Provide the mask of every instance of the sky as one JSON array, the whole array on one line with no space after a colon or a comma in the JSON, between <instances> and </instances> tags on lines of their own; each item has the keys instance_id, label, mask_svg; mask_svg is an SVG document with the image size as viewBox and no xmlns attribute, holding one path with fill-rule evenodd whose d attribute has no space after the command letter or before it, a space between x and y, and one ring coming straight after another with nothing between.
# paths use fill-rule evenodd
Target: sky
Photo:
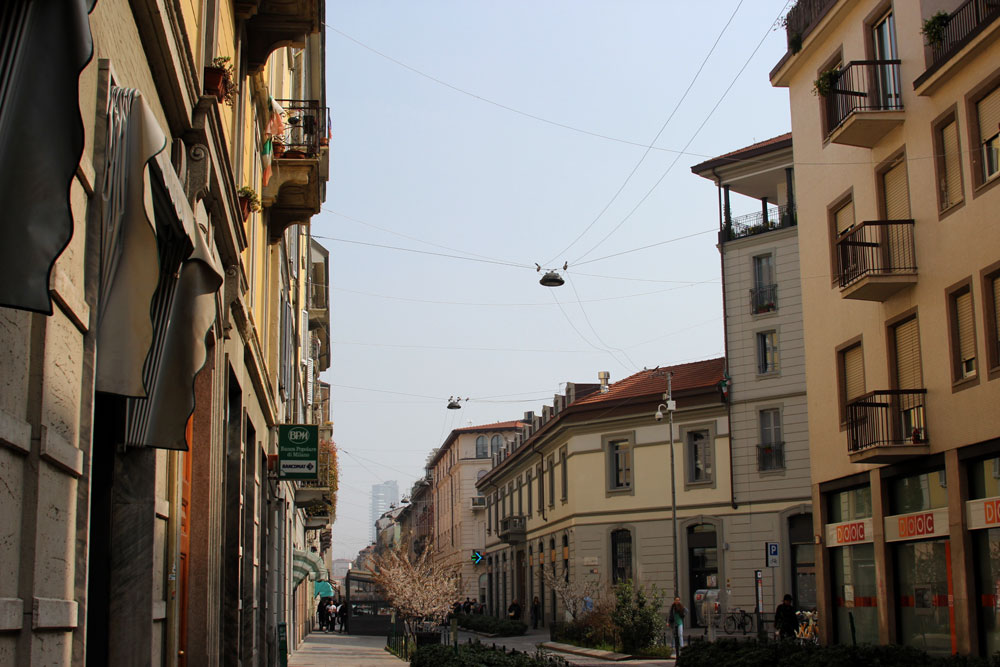
<instances>
[{"instance_id":1,"label":"sky","mask_svg":"<svg viewBox=\"0 0 1000 667\"><path fill-rule=\"evenodd\" d=\"M689 171L698 162L789 131L788 91L770 87L767 74L785 52L785 32L774 27L787 10L786 0L558 0L450 1L326 0L327 98L332 118L330 181L322 212L313 218L312 235L331 252L332 365L322 378L331 384L334 436L340 451L340 484L332 556L351 558L368 543L370 485L395 479L404 495L421 475L427 458L453 428L510 420L550 403L566 382L596 382L599 371L610 371L612 383L643 369L723 356L717 187ZM567 283L557 288L541 287L536 265L561 271ZM760 203L733 198L733 215L757 211ZM464 398L458 411L446 409L451 396Z\"/></svg>"}]
</instances>

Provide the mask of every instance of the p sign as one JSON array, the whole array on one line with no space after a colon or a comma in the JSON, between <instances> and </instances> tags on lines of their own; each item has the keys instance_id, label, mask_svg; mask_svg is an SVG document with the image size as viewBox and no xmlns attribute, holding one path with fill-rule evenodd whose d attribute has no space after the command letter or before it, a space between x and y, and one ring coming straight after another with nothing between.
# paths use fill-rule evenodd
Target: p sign
<instances>
[{"instance_id":1,"label":"p sign","mask_svg":"<svg viewBox=\"0 0 1000 667\"><path fill-rule=\"evenodd\" d=\"M769 568L774 568L779 567L779 542L766 542L766 566Z\"/></svg>"}]
</instances>

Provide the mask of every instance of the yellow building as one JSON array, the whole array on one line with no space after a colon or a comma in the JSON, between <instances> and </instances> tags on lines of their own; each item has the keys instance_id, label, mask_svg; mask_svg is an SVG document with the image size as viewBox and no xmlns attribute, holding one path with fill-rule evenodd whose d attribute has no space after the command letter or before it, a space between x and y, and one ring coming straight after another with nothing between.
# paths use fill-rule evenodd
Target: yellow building
<instances>
[{"instance_id":1,"label":"yellow building","mask_svg":"<svg viewBox=\"0 0 1000 667\"><path fill-rule=\"evenodd\" d=\"M1000 578L1000 532L996 510L1000 472L1000 349L997 322L1000 299L999 155L1000 135L1000 3L971 1L799 0L787 17L789 51L770 73L773 85L788 88L791 110L802 290L820 627L825 642L903 643L938 653L995 653L1000 647L996 586Z\"/></svg>"},{"instance_id":2,"label":"yellow building","mask_svg":"<svg viewBox=\"0 0 1000 667\"><path fill-rule=\"evenodd\" d=\"M275 664L279 652L278 627L285 624L290 648L309 627L313 606L311 577L321 576L322 531L331 520L336 460L328 457L326 484L277 481L271 467L278 423L328 422L329 402L317 376L329 363L328 254L309 237L308 224L325 196L330 132L324 86L323 0L218 0L159 3L118 0L11 0L0 15L0 92L0 163L7 220L0 227L0 485L9 495L0 504L0 664L142 665Z\"/></svg>"}]
</instances>

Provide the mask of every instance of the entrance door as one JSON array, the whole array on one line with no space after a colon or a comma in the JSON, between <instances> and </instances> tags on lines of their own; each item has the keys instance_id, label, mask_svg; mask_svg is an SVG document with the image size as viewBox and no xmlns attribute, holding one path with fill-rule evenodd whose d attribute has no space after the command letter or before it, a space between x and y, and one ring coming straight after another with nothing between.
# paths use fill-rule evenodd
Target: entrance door
<instances>
[{"instance_id":1,"label":"entrance door","mask_svg":"<svg viewBox=\"0 0 1000 667\"><path fill-rule=\"evenodd\" d=\"M803 610L811 610L816 608L816 575L812 523L812 515L807 513L789 517L789 535L792 571L792 595L797 608Z\"/></svg>"},{"instance_id":2,"label":"entrance door","mask_svg":"<svg viewBox=\"0 0 1000 667\"><path fill-rule=\"evenodd\" d=\"M718 589L718 567L717 538L715 526L710 524L698 524L687 529L689 580L689 609L695 611L690 615L697 625L703 625L704 611L698 608L702 601L695 600L697 591Z\"/></svg>"}]
</instances>

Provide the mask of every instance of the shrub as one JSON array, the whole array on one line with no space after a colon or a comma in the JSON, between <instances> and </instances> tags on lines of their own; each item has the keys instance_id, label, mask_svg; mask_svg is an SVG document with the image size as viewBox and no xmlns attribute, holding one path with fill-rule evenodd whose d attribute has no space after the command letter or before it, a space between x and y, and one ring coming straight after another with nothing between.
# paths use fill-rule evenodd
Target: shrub
<instances>
[{"instance_id":1,"label":"shrub","mask_svg":"<svg viewBox=\"0 0 1000 667\"><path fill-rule=\"evenodd\" d=\"M458 626L471 630L505 637L522 635L527 631L527 626L524 622L505 619L499 619L491 616L481 615L458 614Z\"/></svg>"},{"instance_id":2,"label":"shrub","mask_svg":"<svg viewBox=\"0 0 1000 667\"><path fill-rule=\"evenodd\" d=\"M896 645L822 646L789 642L759 643L755 640L744 641L721 640L716 642L695 641L680 653L676 667L717 667L724 665L735 667L838 667L845 664L854 667L1000 667L1000 660L963 656L935 657L915 648Z\"/></svg>"},{"instance_id":3,"label":"shrub","mask_svg":"<svg viewBox=\"0 0 1000 667\"><path fill-rule=\"evenodd\" d=\"M609 600L600 597L592 611L585 613L574 621L554 626L552 632L552 640L569 643L588 648L602 648L609 645L613 648L618 644L618 631L611 617L615 605Z\"/></svg>"},{"instance_id":4,"label":"shrub","mask_svg":"<svg viewBox=\"0 0 1000 667\"><path fill-rule=\"evenodd\" d=\"M410 662L411 667L566 667L567 663L560 658L545 656L539 653L533 655L519 652L506 653L501 649L494 649L477 642L460 645L457 655L452 647L443 645L418 647Z\"/></svg>"},{"instance_id":5,"label":"shrub","mask_svg":"<svg viewBox=\"0 0 1000 667\"><path fill-rule=\"evenodd\" d=\"M653 646L664 631L665 622L660 613L664 594L654 586L648 594L643 587L634 587L630 579L615 585L614 592L616 603L610 617L618 629L621 643L625 652L634 653L646 647Z\"/></svg>"}]
</instances>

